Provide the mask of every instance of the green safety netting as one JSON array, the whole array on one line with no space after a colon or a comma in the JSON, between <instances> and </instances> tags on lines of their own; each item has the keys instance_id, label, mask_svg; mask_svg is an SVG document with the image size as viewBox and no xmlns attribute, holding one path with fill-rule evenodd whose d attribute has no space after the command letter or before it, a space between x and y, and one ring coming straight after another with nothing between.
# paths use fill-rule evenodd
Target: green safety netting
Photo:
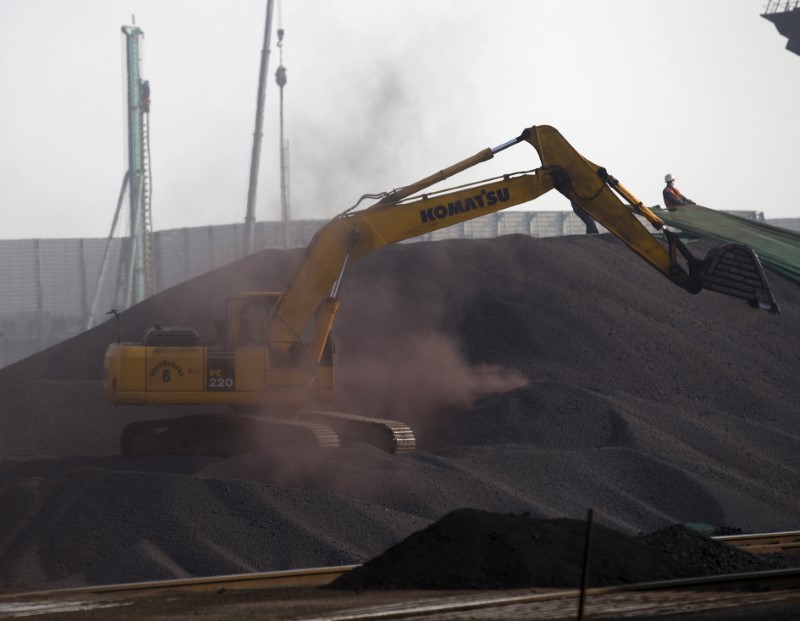
<instances>
[{"instance_id":1,"label":"green safety netting","mask_svg":"<svg viewBox=\"0 0 800 621\"><path fill-rule=\"evenodd\" d=\"M686 205L671 211L660 209L652 210L672 229L677 229L712 241L743 244L753 248L763 264L795 281L800 282L800 233L774 226L758 221L745 219L728 213L718 211L697 205Z\"/></svg>"}]
</instances>

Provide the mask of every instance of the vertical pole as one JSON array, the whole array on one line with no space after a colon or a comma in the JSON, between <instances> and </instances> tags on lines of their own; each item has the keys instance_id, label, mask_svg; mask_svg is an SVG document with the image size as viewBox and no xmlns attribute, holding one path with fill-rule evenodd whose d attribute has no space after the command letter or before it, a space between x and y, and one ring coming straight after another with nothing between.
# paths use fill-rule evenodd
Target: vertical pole
<instances>
[{"instance_id":1,"label":"vertical pole","mask_svg":"<svg viewBox=\"0 0 800 621\"><path fill-rule=\"evenodd\" d=\"M182 228L182 248L184 272L181 281L190 279L198 274L192 270L191 243L192 242L190 230L189 228Z\"/></svg>"},{"instance_id":2,"label":"vertical pole","mask_svg":"<svg viewBox=\"0 0 800 621\"><path fill-rule=\"evenodd\" d=\"M113 219L110 232L108 236L92 301L85 320L84 329L88 330L92 327L101 293L104 280L109 261L110 254L114 240L114 232L116 229L123 202L126 189L128 185L129 172L126 172L123 178ZM115 300L118 294L120 275L120 268L124 261L124 251L121 251L119 260L117 280L118 280L117 291L113 292Z\"/></svg>"},{"instance_id":3,"label":"vertical pole","mask_svg":"<svg viewBox=\"0 0 800 621\"><path fill-rule=\"evenodd\" d=\"M592 539L593 529L593 509L588 509L587 526L584 555L578 615L578 621L582 621L584 612L586 591L588 587L589 577L589 571L591 556Z\"/></svg>"},{"instance_id":4,"label":"vertical pole","mask_svg":"<svg viewBox=\"0 0 800 621\"><path fill-rule=\"evenodd\" d=\"M244 257L252 252L254 232L255 214L255 207L260 156L261 141L263 134L263 112L265 96L265 89L266 75L270 50L269 50L273 5L273 0L267 0L266 18L259 76L255 125L252 149L245 224Z\"/></svg>"},{"instance_id":5,"label":"vertical pole","mask_svg":"<svg viewBox=\"0 0 800 621\"><path fill-rule=\"evenodd\" d=\"M79 246L79 255L80 293L80 302L81 324L85 326L88 321L89 312L88 299L88 281L86 255L87 252L85 239L80 239Z\"/></svg>"},{"instance_id":6,"label":"vertical pole","mask_svg":"<svg viewBox=\"0 0 800 621\"><path fill-rule=\"evenodd\" d=\"M36 293L37 320L38 340L38 352L46 348L46 334L45 319L42 262L41 240L34 240L35 261L36 275L36 283L35 287Z\"/></svg>"},{"instance_id":7,"label":"vertical pole","mask_svg":"<svg viewBox=\"0 0 800 621\"><path fill-rule=\"evenodd\" d=\"M276 81L279 87L280 99L280 177L281 199L281 213L283 240L283 248L289 248L289 223L291 218L290 214L289 199L288 150L288 145L285 140L284 135L284 87L287 82L286 73L286 69L283 64L282 49L284 29L279 27L277 31L278 37L278 45L280 52L280 61L279 66L276 72Z\"/></svg>"},{"instance_id":8,"label":"vertical pole","mask_svg":"<svg viewBox=\"0 0 800 621\"><path fill-rule=\"evenodd\" d=\"M136 26L123 26L121 30L126 38L128 122L128 165L129 179L131 254L127 297L133 304L145 299L145 272L143 236L145 231L144 220L144 211L142 203L142 190L144 181L142 86L140 76L140 39L143 35L142 30Z\"/></svg>"},{"instance_id":9,"label":"vertical pole","mask_svg":"<svg viewBox=\"0 0 800 621\"><path fill-rule=\"evenodd\" d=\"M140 287L143 293L142 299L149 297L155 293L152 220L151 205L151 172L150 161L149 128L150 90L149 81L140 81L140 93L141 111L140 115L142 130L142 184L141 207L141 242L140 246L142 254L141 264L143 268L140 277Z\"/></svg>"}]
</instances>

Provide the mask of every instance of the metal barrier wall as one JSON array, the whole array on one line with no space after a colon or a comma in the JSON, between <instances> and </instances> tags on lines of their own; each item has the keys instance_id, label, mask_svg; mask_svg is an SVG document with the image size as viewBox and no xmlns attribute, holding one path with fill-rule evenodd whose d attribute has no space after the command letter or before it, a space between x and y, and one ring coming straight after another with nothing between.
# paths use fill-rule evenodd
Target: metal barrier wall
<instances>
[{"instance_id":1,"label":"metal barrier wall","mask_svg":"<svg viewBox=\"0 0 800 621\"><path fill-rule=\"evenodd\" d=\"M106 239L31 239L27 240L0 240L0 367L8 365L82 332L87 324L107 243ZM174 229L154 233L155 291L163 290L239 259L242 254L244 223L227 225ZM585 234L585 226L573 212L508 211L493 214L415 238L408 242L463 238L489 238L509 234L523 234L538 238ZM125 309L127 238L114 238L110 246L109 258L92 317L93 326L106 321L109 309ZM284 247L284 224L277 222L256 223L254 250ZM290 221L286 237L290 247L305 247L317 230L327 222L322 220ZM749 219L758 219L758 212L735 212ZM800 218L795 223L800 230Z\"/></svg>"}]
</instances>

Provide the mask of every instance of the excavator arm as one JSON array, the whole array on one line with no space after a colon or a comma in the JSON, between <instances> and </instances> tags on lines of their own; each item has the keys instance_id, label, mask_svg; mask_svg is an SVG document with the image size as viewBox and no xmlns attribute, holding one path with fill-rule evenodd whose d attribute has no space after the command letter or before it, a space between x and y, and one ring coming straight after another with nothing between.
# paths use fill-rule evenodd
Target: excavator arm
<instances>
[{"instance_id":1,"label":"excavator arm","mask_svg":"<svg viewBox=\"0 0 800 621\"><path fill-rule=\"evenodd\" d=\"M304 258L290 286L277 305L272 320L266 324L266 340L271 343L288 343L297 338L316 314L317 340L328 332L339 303L334 303L346 266L374 249L531 201L554 188L581 207L643 259L675 284L692 293L708 288L746 299L750 304L778 313L778 307L772 295L757 256L746 246L732 245L713 250L705 260L695 258L673 232L665 230L663 221L604 169L584 157L570 145L556 129L547 125L527 128L518 137L492 149L488 149L410 185L383 194L376 204L358 211L351 209L336 217L319 231L308 247ZM529 142L538 152L541 166L534 170L462 187L450 192L420 193L435 184L494 157L496 153L522 142ZM642 216L655 228L663 231L668 242L667 249L635 216ZM678 251L685 260L685 267L678 262Z\"/></svg>"},{"instance_id":2,"label":"excavator arm","mask_svg":"<svg viewBox=\"0 0 800 621\"><path fill-rule=\"evenodd\" d=\"M674 232L667 230L664 222L603 168L586 159L575 150L556 129L548 126L535 126L523 132L519 139L529 141L538 151L544 168L551 176L558 191L579 205L606 228L624 242L636 253L674 283L693 294L705 289L745 299L751 306L779 314L779 307L770 289L760 261L752 249L740 244L730 244L713 248L703 260L695 257ZM634 214L641 216L655 228L662 231L668 245L667 249L645 228ZM679 252L685 261L685 268L677 261ZM625 198L627 204L623 203L619 197Z\"/></svg>"}]
</instances>

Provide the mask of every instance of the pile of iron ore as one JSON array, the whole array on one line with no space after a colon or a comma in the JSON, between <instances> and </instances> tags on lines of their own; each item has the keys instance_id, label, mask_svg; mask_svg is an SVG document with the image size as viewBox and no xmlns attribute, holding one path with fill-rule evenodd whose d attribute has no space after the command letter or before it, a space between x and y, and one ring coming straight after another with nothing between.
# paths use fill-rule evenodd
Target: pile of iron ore
<instances>
[{"instance_id":1,"label":"pile of iron ore","mask_svg":"<svg viewBox=\"0 0 800 621\"><path fill-rule=\"evenodd\" d=\"M577 588L581 585L587 538L587 521L567 519L535 519L527 514L502 514L473 509L461 509L452 512L333 582L330 588L351 590L372 589L433 589L448 590L471 589L507 589L533 587L554 588ZM677 525L639 536L629 536L599 525L593 525L589 559L589 586L606 586L694 577L750 572L793 567L796 563L781 555L753 555L710 538L689 527Z\"/></svg>"}]
</instances>

